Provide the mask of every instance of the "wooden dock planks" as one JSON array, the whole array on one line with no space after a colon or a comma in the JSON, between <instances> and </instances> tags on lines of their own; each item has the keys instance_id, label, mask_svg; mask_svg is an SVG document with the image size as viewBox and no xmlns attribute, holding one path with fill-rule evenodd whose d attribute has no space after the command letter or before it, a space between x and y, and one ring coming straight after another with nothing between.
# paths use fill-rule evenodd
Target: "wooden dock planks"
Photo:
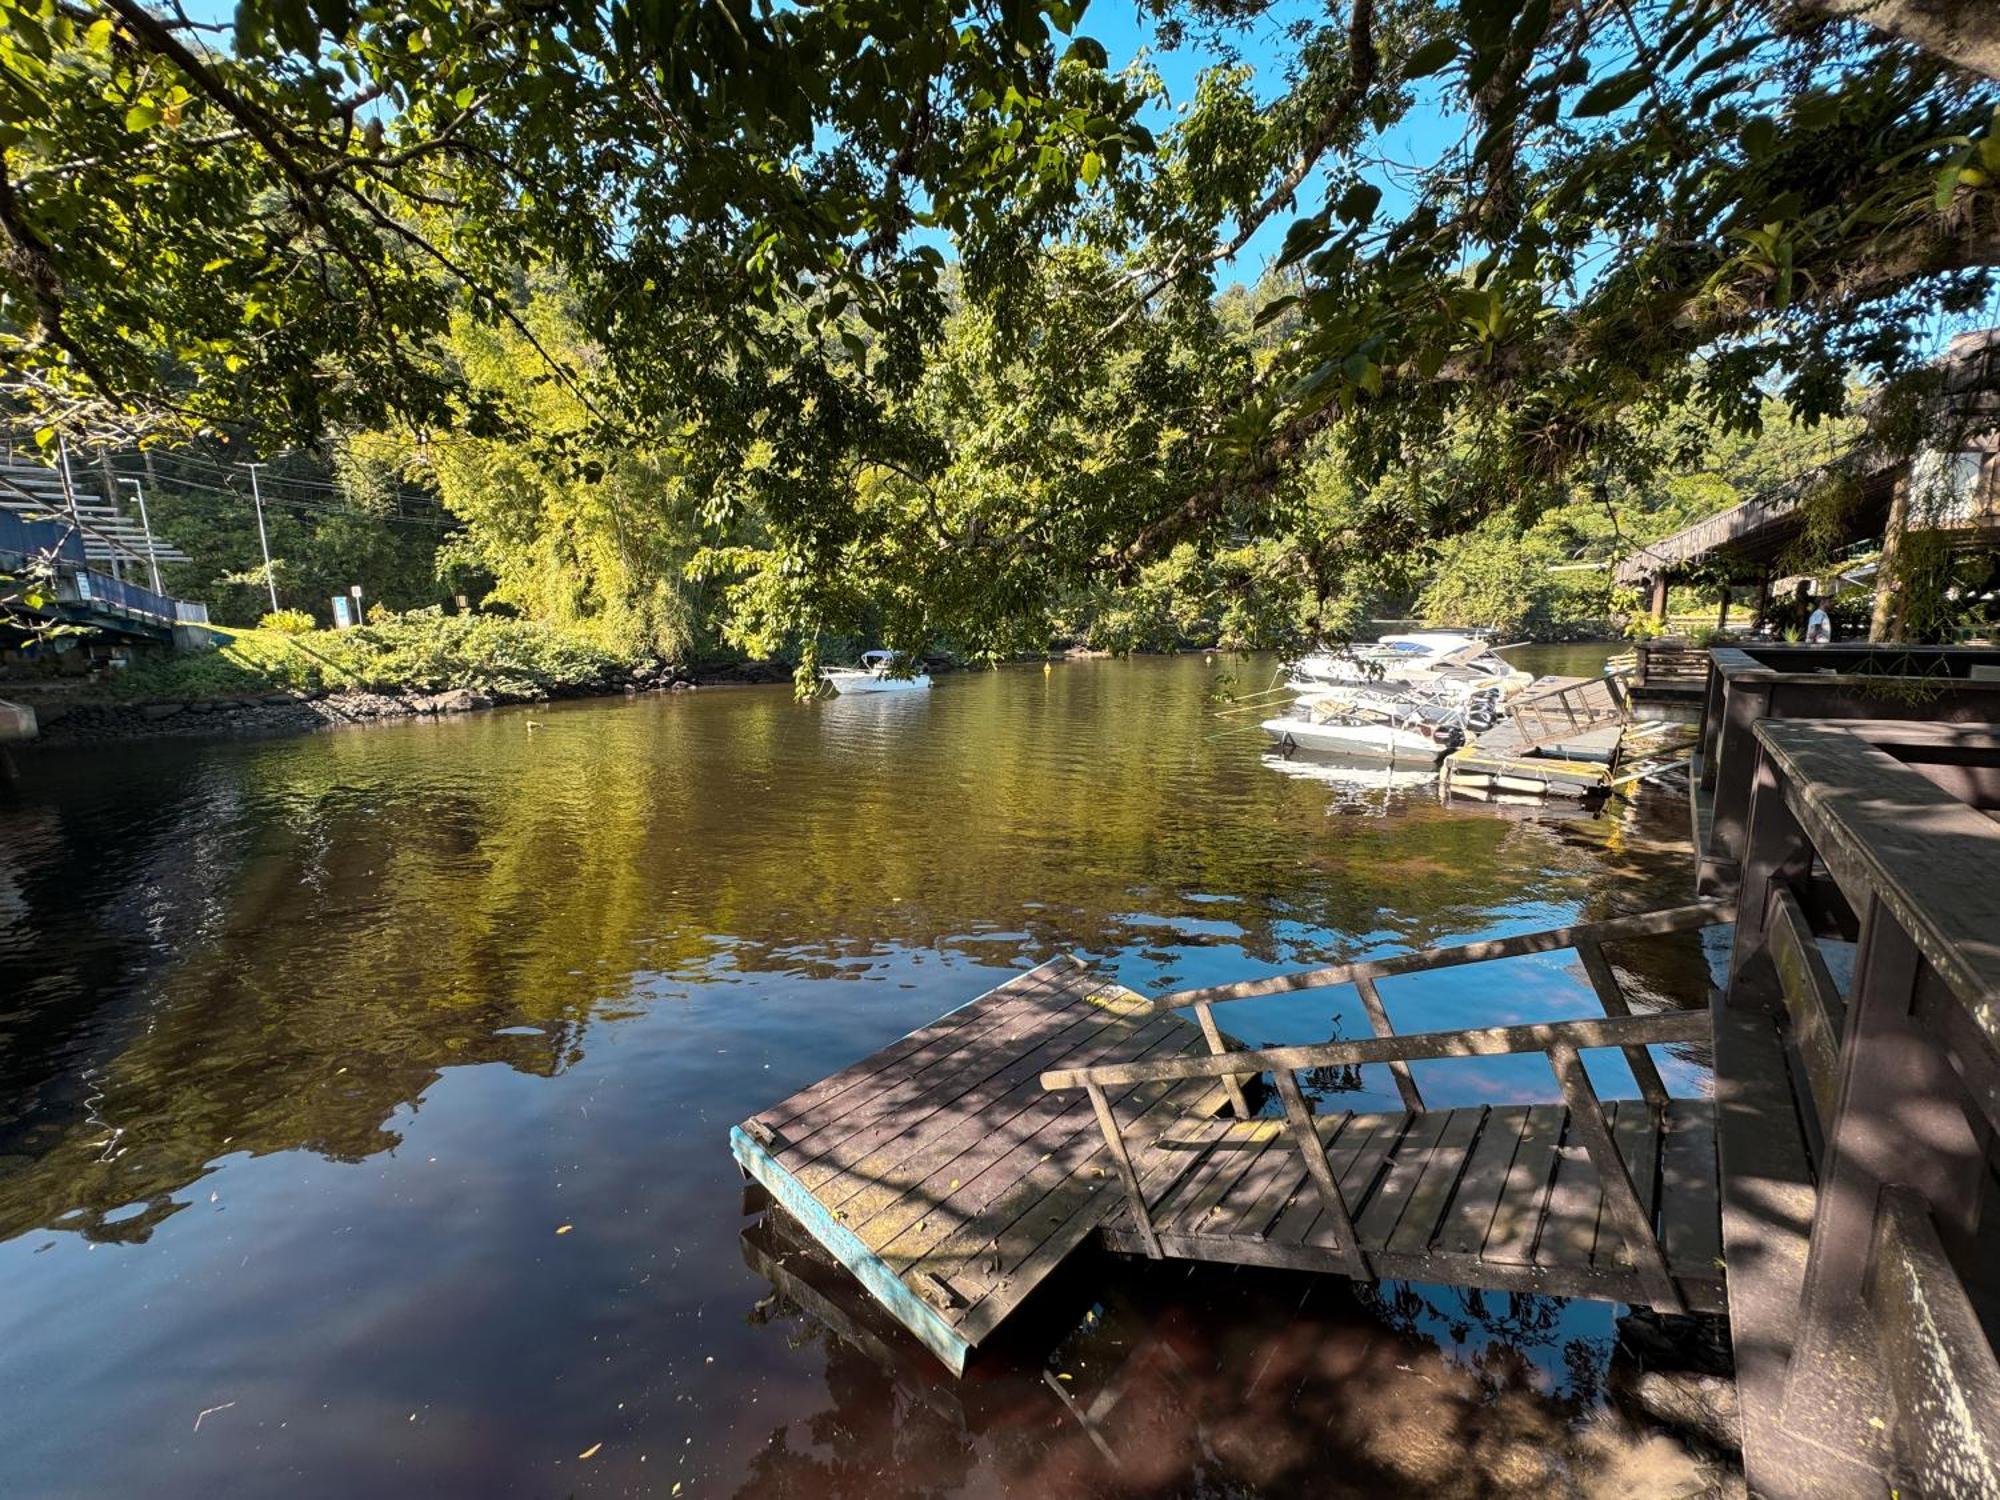
<instances>
[{"instance_id":1,"label":"wooden dock planks","mask_svg":"<svg viewBox=\"0 0 2000 1500\"><path fill-rule=\"evenodd\" d=\"M1612 1226L1598 1175L1561 1105L1508 1105L1422 1112L1321 1116L1315 1121L1365 1257L1377 1276L1645 1303L1629 1247ZM1170 1256L1242 1265L1277 1265L1347 1274L1340 1247L1291 1137L1267 1121L1205 1123L1206 1155L1153 1205L1162 1249ZM1724 1298L1712 1111L1706 1100L1672 1100L1660 1116L1642 1099L1608 1104L1615 1143L1667 1254L1671 1273L1691 1308L1720 1311ZM1143 1241L1123 1207L1103 1221L1099 1237L1114 1252L1144 1254Z\"/></svg>"},{"instance_id":2,"label":"wooden dock planks","mask_svg":"<svg viewBox=\"0 0 2000 1500\"><path fill-rule=\"evenodd\" d=\"M1144 1255L1147 1246L1086 1094L1040 1087L1050 1069L1121 1065L1208 1051L1200 1028L1063 958L1026 973L747 1120L730 1136L737 1161L898 1320L956 1372L973 1349L1070 1256L1094 1238L1113 1251ZM1629 1249L1611 1225L1597 1173L1561 1105L1508 1105L1451 1110L1317 1115L1312 1121L1370 1272L1379 1277L1644 1302ZM1152 1080L1106 1089L1162 1252L1172 1258L1350 1273L1355 1269L1293 1137L1278 1118L1225 1119L1220 1079ZM1715 1121L1707 1101L1608 1103L1610 1129L1690 1307L1723 1306Z\"/></svg>"},{"instance_id":3,"label":"wooden dock planks","mask_svg":"<svg viewBox=\"0 0 2000 1500\"><path fill-rule=\"evenodd\" d=\"M870 1056L786 1098L731 1131L731 1147L740 1165L903 1324L956 1372L973 1346L1123 1203L1088 1101L1079 1094L1049 1094L1035 1080L1044 1068L1130 1061L1207 1047L1197 1026L1159 1014L1138 995L1100 981L1074 958L1059 958L1023 974ZM1206 1155L1209 1143L1160 1143L1171 1126L1183 1133L1219 1107L1223 1092L1211 1083L1136 1085L1113 1100L1143 1176L1163 1194Z\"/></svg>"}]
</instances>

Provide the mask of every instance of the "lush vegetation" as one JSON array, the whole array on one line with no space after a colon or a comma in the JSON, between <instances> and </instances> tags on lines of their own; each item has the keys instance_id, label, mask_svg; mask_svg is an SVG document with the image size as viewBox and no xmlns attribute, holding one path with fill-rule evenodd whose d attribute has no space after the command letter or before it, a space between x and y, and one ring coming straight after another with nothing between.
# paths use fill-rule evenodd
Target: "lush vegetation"
<instances>
[{"instance_id":1,"label":"lush vegetation","mask_svg":"<svg viewBox=\"0 0 2000 1500\"><path fill-rule=\"evenodd\" d=\"M135 700L244 698L265 694L361 691L436 693L460 688L501 699L524 699L601 687L630 663L572 631L491 615L448 615L434 609L386 616L351 630L302 633L289 629L226 630L219 650L147 659L109 680L114 696Z\"/></svg>"},{"instance_id":2,"label":"lush vegetation","mask_svg":"<svg viewBox=\"0 0 2000 1500\"><path fill-rule=\"evenodd\" d=\"M1855 378L1921 395L1940 328L1983 315L2000 261L1999 22L1975 0L1882 0L1851 20L1830 0L1638 0L1608 8L1523 0L1330 0L1281 12L1287 44L1261 75L1235 57L1272 11L1240 0L1151 0L1153 37L1214 59L1173 109L1146 61L1116 68L1069 0L945 10L900 0L858 6L360 5L341 0L245 0L229 34L135 0L0 1L0 335L9 401L43 440L169 443L214 433L263 449L305 443L356 486L410 484L442 508L421 545L360 504L272 547L295 573L285 604L316 606L365 565L397 606L471 591L619 650L816 655L855 635L979 656L1044 645L1053 625L1111 645L1205 636L1251 643L1340 632L1377 599L1418 597L1438 617L1526 625L1585 605L1565 567L1673 511L1677 480L1724 444L1837 419ZM1255 231L1288 220L1281 254L1254 291L1222 290ZM1409 133L1447 144L1403 165Z\"/></svg>"}]
</instances>

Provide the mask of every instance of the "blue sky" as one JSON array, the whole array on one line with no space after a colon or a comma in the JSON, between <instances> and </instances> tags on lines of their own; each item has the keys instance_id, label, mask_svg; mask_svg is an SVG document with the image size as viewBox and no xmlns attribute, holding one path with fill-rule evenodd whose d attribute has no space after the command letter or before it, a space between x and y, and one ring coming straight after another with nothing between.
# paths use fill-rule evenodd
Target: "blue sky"
<instances>
[{"instance_id":1,"label":"blue sky","mask_svg":"<svg viewBox=\"0 0 2000 1500\"><path fill-rule=\"evenodd\" d=\"M1106 47L1112 69L1121 68L1146 51L1168 87L1170 106L1192 98L1199 72L1225 59L1217 52L1189 43L1174 51L1159 51L1153 23L1132 0L1098 0L1084 13L1075 34L1092 36ZM1323 25L1342 20L1330 0L1279 0L1266 13L1232 37L1237 60L1255 70L1253 87L1260 102L1269 102L1285 89L1285 69L1296 48L1285 32L1295 22ZM1379 142L1384 154L1404 163L1432 164L1458 140L1463 126L1434 104L1419 104L1400 125ZM1218 279L1254 282L1267 262L1276 256L1292 219L1320 208L1317 192L1322 176L1309 177L1294 213L1276 215L1258 230L1235 261ZM1395 183L1378 176L1374 180L1385 189L1385 209L1394 212L1406 199ZM1163 130L1174 118L1168 108L1146 119L1149 129Z\"/></svg>"}]
</instances>

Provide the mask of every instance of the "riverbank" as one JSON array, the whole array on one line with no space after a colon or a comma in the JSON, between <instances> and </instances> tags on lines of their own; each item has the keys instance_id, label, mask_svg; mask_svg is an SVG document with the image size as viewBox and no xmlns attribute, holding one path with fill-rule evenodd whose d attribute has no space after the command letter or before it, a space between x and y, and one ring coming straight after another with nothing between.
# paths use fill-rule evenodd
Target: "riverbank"
<instances>
[{"instance_id":1,"label":"riverbank","mask_svg":"<svg viewBox=\"0 0 2000 1500\"><path fill-rule=\"evenodd\" d=\"M584 637L547 626L490 616L443 616L425 612L342 632L220 631L217 650L139 661L123 671L97 678L33 680L8 685L9 694L34 708L41 732L31 744L47 748L169 737L223 738L279 736L368 722L461 714L504 705L685 690L708 684L790 681L790 668L780 663L683 664L619 656Z\"/></svg>"}]
</instances>

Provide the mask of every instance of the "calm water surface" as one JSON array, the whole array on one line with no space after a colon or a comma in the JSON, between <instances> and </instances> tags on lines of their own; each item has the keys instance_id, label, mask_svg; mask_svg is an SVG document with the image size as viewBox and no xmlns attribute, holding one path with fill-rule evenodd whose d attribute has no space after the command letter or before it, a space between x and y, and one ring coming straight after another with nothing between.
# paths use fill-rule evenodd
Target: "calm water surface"
<instances>
[{"instance_id":1,"label":"calm water surface","mask_svg":"<svg viewBox=\"0 0 2000 1500\"><path fill-rule=\"evenodd\" d=\"M963 1384L947 1380L746 1202L725 1142L728 1125L1039 960L1073 950L1145 992L1641 909L1687 890L1677 806L1531 818L1275 765L1214 699L1266 685L1271 662L1193 657L944 678L930 694L794 705L783 690L734 689L333 733L297 741L33 754L0 798L0 1493L8 1496L441 1494L763 1496L1673 1492L1689 1462L1669 1445L1617 1433L1600 1394L1616 1368L1612 1309L1403 1286L1368 1294L1278 1274L1088 1265L1040 1299ZM1594 1013L1583 979L1557 955L1383 986L1399 1029ZM1311 1040L1366 1030L1351 990L1238 1006L1225 1022L1247 1040ZM1434 1103L1551 1096L1541 1061L1418 1065ZM1638 1003L1698 1002L1707 970L1691 939L1621 953ZM1314 1077L1341 1105L1394 1103L1386 1076ZM1593 1062L1607 1094L1635 1092L1614 1053ZM1699 1058L1678 1058L1669 1081L1700 1088Z\"/></svg>"}]
</instances>

